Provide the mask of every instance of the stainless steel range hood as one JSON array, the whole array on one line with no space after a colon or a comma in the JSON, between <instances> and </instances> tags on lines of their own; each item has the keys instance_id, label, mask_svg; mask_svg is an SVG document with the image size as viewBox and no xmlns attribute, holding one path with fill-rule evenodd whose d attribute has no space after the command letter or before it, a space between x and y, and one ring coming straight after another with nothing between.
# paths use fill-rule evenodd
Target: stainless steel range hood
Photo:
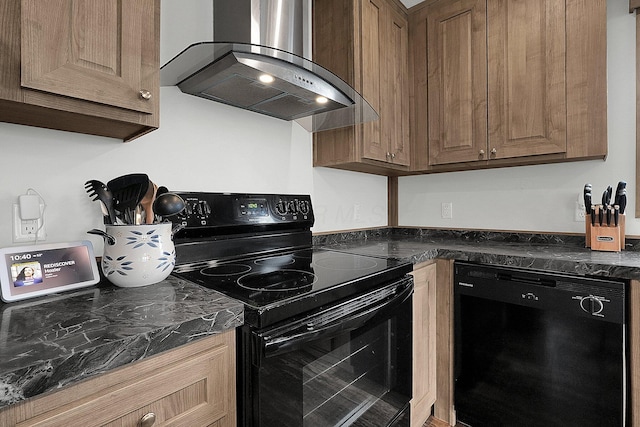
<instances>
[{"instance_id":1,"label":"stainless steel range hood","mask_svg":"<svg viewBox=\"0 0 640 427\"><path fill-rule=\"evenodd\" d=\"M161 67L161 86L178 86L183 92L285 120L295 120L311 132L348 126L379 119L376 112L355 90L331 72L303 57L303 43L306 26L309 11L302 0L213 0L213 41L194 43Z\"/></svg>"}]
</instances>

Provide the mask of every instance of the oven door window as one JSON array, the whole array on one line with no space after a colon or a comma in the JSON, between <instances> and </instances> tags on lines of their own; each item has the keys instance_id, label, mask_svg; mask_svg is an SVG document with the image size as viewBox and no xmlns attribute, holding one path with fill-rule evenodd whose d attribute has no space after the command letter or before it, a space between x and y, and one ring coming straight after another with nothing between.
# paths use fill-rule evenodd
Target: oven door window
<instances>
[{"instance_id":1,"label":"oven door window","mask_svg":"<svg viewBox=\"0 0 640 427\"><path fill-rule=\"evenodd\" d=\"M257 371L259 379L259 408L260 426L353 426L389 425L408 402L409 391L404 385L411 383L404 378L400 379L394 371L404 354L399 354L396 330L397 319L392 319L374 327L309 343L299 350L266 359Z\"/></svg>"}]
</instances>

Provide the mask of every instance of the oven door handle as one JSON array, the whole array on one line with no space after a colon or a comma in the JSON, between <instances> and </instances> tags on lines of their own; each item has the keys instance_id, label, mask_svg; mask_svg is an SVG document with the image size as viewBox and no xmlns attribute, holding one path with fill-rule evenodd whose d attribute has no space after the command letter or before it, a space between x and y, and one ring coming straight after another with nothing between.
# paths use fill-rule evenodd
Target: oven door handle
<instances>
[{"instance_id":1,"label":"oven door handle","mask_svg":"<svg viewBox=\"0 0 640 427\"><path fill-rule=\"evenodd\" d=\"M410 276L394 284L396 290L395 294L387 299L362 308L356 311L337 318L316 327L313 323L314 318L308 318L301 326L299 322L290 328L278 328L275 334L273 330L254 334L256 348L259 353L258 358L274 356L299 349L306 343L320 338L325 339L331 338L344 333L358 329L368 324L373 325L378 323L371 323L375 320L386 320L398 313L397 309L409 300L408 310L412 309L410 302L413 291L413 281Z\"/></svg>"}]
</instances>

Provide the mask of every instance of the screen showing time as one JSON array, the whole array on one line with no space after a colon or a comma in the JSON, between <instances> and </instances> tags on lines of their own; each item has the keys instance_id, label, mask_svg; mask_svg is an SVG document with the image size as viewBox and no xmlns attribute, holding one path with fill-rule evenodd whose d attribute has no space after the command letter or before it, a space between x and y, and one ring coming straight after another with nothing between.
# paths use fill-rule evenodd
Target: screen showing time
<instances>
[{"instance_id":1,"label":"screen showing time","mask_svg":"<svg viewBox=\"0 0 640 427\"><path fill-rule=\"evenodd\" d=\"M88 249L84 246L78 247L62 248L10 254L5 254L5 259L12 285L12 294L18 294L28 292L34 288L53 288L70 284L86 282L95 279Z\"/></svg>"}]
</instances>

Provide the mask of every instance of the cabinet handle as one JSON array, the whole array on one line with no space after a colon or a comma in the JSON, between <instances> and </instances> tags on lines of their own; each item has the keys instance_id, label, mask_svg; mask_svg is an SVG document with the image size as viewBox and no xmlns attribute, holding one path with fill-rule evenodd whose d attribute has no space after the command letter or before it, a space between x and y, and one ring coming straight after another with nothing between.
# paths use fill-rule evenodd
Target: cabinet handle
<instances>
[{"instance_id":1,"label":"cabinet handle","mask_svg":"<svg viewBox=\"0 0 640 427\"><path fill-rule=\"evenodd\" d=\"M145 100L150 100L152 97L152 95L150 91L146 90L140 90L139 93L141 98Z\"/></svg>"},{"instance_id":2,"label":"cabinet handle","mask_svg":"<svg viewBox=\"0 0 640 427\"><path fill-rule=\"evenodd\" d=\"M480 151L479 149L479 155L480 157L484 156L485 152L482 148Z\"/></svg>"},{"instance_id":3,"label":"cabinet handle","mask_svg":"<svg viewBox=\"0 0 640 427\"><path fill-rule=\"evenodd\" d=\"M387 152L386 155L386 156L388 159L391 155L391 153Z\"/></svg>"},{"instance_id":4,"label":"cabinet handle","mask_svg":"<svg viewBox=\"0 0 640 427\"><path fill-rule=\"evenodd\" d=\"M495 155L497 152L496 148L492 148L491 150L491 154Z\"/></svg>"},{"instance_id":5,"label":"cabinet handle","mask_svg":"<svg viewBox=\"0 0 640 427\"><path fill-rule=\"evenodd\" d=\"M395 159L396 155L395 153L392 153L391 156L392 159Z\"/></svg>"},{"instance_id":6,"label":"cabinet handle","mask_svg":"<svg viewBox=\"0 0 640 427\"><path fill-rule=\"evenodd\" d=\"M138 425L138 427L150 427L155 423L156 419L156 414L152 412L150 412L146 414L139 420Z\"/></svg>"}]
</instances>

